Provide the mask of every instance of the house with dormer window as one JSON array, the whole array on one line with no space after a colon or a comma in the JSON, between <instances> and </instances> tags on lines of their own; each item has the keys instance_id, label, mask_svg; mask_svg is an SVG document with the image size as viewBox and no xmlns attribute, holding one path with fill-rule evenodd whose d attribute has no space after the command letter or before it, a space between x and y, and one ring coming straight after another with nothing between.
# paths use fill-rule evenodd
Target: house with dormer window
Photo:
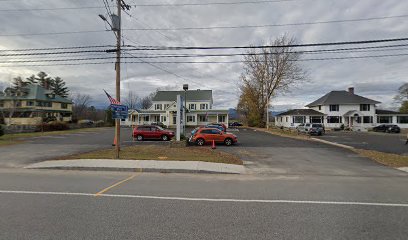
<instances>
[{"instance_id":1,"label":"house with dormer window","mask_svg":"<svg viewBox=\"0 0 408 240\"><path fill-rule=\"evenodd\" d=\"M50 90L48 90L36 84L31 84L17 89L7 88L2 92L0 94L0 120L6 124L11 125L34 125L42 123L44 120L49 119L68 122L72 120L72 101L55 94Z\"/></svg>"},{"instance_id":2,"label":"house with dormer window","mask_svg":"<svg viewBox=\"0 0 408 240\"><path fill-rule=\"evenodd\" d=\"M348 91L332 91L323 96L310 104L306 105L307 109L297 109L291 110L278 114L275 118L275 122L276 126L293 128L303 123L322 123L327 128L348 128L353 130L362 131L369 129L380 124L394 124L398 125L402 128L408 128L408 115L400 113L394 111L377 109L377 105L381 102L361 96L354 93L354 88L349 88Z\"/></svg>"},{"instance_id":3,"label":"house with dormer window","mask_svg":"<svg viewBox=\"0 0 408 240\"><path fill-rule=\"evenodd\" d=\"M128 125L148 125L154 123L160 122L167 126L172 127L176 126L177 105L176 100L178 94L185 100L182 104L186 112L186 126L198 126L205 125L209 123L217 122L226 124L228 127L228 110L213 109L213 97L212 90L204 90L196 89L198 90L176 91L158 91L152 100L152 106L148 109L133 109L129 110L129 119L123 124Z\"/></svg>"}]
</instances>

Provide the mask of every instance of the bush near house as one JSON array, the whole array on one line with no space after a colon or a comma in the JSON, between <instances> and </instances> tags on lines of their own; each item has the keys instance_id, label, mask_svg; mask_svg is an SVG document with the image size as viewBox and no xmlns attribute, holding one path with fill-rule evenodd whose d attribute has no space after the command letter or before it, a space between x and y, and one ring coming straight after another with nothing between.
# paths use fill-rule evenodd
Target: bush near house
<instances>
[{"instance_id":1,"label":"bush near house","mask_svg":"<svg viewBox=\"0 0 408 240\"><path fill-rule=\"evenodd\" d=\"M54 122L48 123L44 123L37 125L36 130L36 132L47 131L59 131L66 130L70 129L68 124L64 122L60 122L56 121Z\"/></svg>"}]
</instances>

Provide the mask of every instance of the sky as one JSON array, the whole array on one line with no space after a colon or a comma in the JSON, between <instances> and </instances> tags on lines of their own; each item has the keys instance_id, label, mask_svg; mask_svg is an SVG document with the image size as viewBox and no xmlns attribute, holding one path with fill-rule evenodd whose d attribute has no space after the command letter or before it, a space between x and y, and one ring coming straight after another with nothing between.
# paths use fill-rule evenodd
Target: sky
<instances>
[{"instance_id":1,"label":"sky","mask_svg":"<svg viewBox=\"0 0 408 240\"><path fill-rule=\"evenodd\" d=\"M296 38L298 43L313 43L398 38L408 37L408 1L394 0L300 0L260 2L256 0L245 1L239 0L143 0L124 0L133 7L126 13L122 14L123 44L137 46L237 46L262 45L284 34ZM0 50L15 49L62 47L108 45L115 45L114 33L106 30L110 28L97 14L108 15L102 0L0 0ZM276 111L297 108L301 108L332 90L345 90L349 87L355 87L355 93L382 102L379 107L391 110L397 106L393 99L399 86L408 81L407 55L390 57L312 61L299 61L300 66L308 72L308 80L290 88L290 92L278 94L271 102L271 110ZM242 63L205 64L201 63L158 63L151 65L143 63L123 63L121 74L121 83L122 99L130 89L142 98L158 88L172 90L182 89L184 83L189 84L189 89L213 89L215 108L223 109L236 107L239 95L240 76L243 68ZM108 102L102 88L114 95L115 89L115 73L114 64L55 66L38 66L12 67L8 64L0 63L0 87L8 85L13 78L18 76L27 77L42 70L53 77L59 76L64 79L73 94L89 94L92 98L92 104L98 107L106 107ZM318 58L351 57L374 55L408 54L408 47L401 47L393 50L370 52L353 52L314 54L303 54L302 59ZM269 27L195 30L164 30L178 28L228 26L269 25L285 25ZM176 59L188 61L240 61L242 57L208 57L196 59ZM236 53L241 50L183 51L159 52L162 53L179 54L188 53ZM296 23L306 23L368 18L389 17L390 18L348 22L290 25ZM115 56L111 54L84 53L79 56L69 57L81 58ZM2 61L35 59L32 57L0 57ZM239 4L176 5L182 3L235 3ZM144 61L175 61L175 59L144 59ZM116 12L115 2L108 0L111 11ZM58 59L58 56L40 57L44 59ZM131 54L158 54L145 51L143 53L133 52ZM177 4L172 6L150 6L163 4ZM382 45L403 44L407 41ZM162 30L136 30L134 29L160 29ZM123 59L135 62L137 59ZM81 32L67 34L62 32ZM259 3L241 3L254 1Z\"/></svg>"}]
</instances>

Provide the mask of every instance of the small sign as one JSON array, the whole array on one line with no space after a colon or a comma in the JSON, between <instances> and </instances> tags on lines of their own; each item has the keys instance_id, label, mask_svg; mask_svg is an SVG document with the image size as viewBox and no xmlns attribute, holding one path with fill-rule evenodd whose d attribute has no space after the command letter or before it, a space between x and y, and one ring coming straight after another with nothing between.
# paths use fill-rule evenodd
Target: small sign
<instances>
[{"instance_id":1,"label":"small sign","mask_svg":"<svg viewBox=\"0 0 408 240\"><path fill-rule=\"evenodd\" d=\"M111 104L110 107L113 112L112 114L112 118L115 119L126 119L128 116L128 107L124 105L121 105Z\"/></svg>"}]
</instances>

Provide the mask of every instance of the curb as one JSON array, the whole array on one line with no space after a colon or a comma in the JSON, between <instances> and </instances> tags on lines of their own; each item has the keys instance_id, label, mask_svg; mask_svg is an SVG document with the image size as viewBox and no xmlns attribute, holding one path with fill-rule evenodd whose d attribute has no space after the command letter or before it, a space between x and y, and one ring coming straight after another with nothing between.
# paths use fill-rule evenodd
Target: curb
<instances>
[{"instance_id":1,"label":"curb","mask_svg":"<svg viewBox=\"0 0 408 240\"><path fill-rule=\"evenodd\" d=\"M242 165L227 164L195 161L168 161L146 160L120 160L98 159L83 159L77 160L58 160L41 162L29 165L23 168L30 169L44 169L67 170L101 171L139 172L179 173L195 173L218 174L242 174L246 172L245 167Z\"/></svg>"},{"instance_id":2,"label":"curb","mask_svg":"<svg viewBox=\"0 0 408 240\"><path fill-rule=\"evenodd\" d=\"M314 137L310 138L312 140L318 142L324 143L326 144L335 146L343 148L350 149L350 150L355 149L354 147L342 144L332 142L316 138L312 138Z\"/></svg>"}]
</instances>

